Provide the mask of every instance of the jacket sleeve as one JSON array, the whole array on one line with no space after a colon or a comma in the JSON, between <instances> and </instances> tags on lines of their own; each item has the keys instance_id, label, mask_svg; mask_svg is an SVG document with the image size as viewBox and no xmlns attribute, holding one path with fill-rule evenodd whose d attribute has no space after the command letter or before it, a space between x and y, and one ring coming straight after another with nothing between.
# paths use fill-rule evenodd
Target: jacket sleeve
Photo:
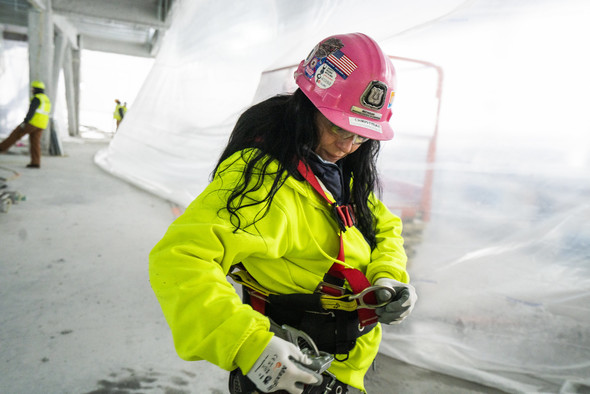
<instances>
[{"instance_id":1,"label":"jacket sleeve","mask_svg":"<svg viewBox=\"0 0 590 394\"><path fill-rule=\"evenodd\" d=\"M271 339L268 319L243 303L231 284L225 278L230 268L252 254L264 255L269 251L265 239L254 231L235 230L229 219L226 211L220 208L225 207L224 191L229 186L217 177L209 186L169 228L163 238L151 251L149 268L151 285L159 301L165 317L171 329L177 353L185 360L206 360L226 370L232 370L239 366L246 374ZM276 224L279 228L288 221L279 217ZM254 215L254 211L245 210L245 215ZM247 221L249 217L241 217Z\"/></svg>"},{"instance_id":2,"label":"jacket sleeve","mask_svg":"<svg viewBox=\"0 0 590 394\"><path fill-rule=\"evenodd\" d=\"M401 219L389 211L389 209L380 201L374 197L370 200L373 204L373 212L376 218L376 233L377 247L372 251L371 258L371 262L368 266L366 276L371 283L382 277L388 277L405 283L409 283L409 276L406 270L407 257L403 247L402 228L402 223Z\"/></svg>"},{"instance_id":3,"label":"jacket sleeve","mask_svg":"<svg viewBox=\"0 0 590 394\"><path fill-rule=\"evenodd\" d=\"M28 111L24 119L24 123L28 123L33 117L37 109L40 105L40 100L36 97L34 97L31 101Z\"/></svg>"}]
</instances>

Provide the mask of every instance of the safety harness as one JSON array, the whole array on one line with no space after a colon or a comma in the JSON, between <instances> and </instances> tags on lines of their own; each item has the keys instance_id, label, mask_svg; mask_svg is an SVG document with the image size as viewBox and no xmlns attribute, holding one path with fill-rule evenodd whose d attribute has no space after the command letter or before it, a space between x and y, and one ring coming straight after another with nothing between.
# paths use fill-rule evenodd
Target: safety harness
<instances>
[{"instance_id":1,"label":"safety harness","mask_svg":"<svg viewBox=\"0 0 590 394\"><path fill-rule=\"evenodd\" d=\"M340 243L340 247L337 260L344 262L345 258L343 234L347 229L355 225L354 212L350 205L339 205L330 199L309 166L302 161L298 162L298 170L304 178L314 189L332 208L340 227L339 235ZM348 282L354 294L359 294L371 285L369 281L361 271L357 269L347 267L335 261L324 278L324 282L334 284L335 281L341 288L346 280ZM378 319L374 309L360 308L357 311L361 328L376 323ZM371 292L366 295L367 300L372 304L376 304L375 294ZM328 285L325 290L330 289Z\"/></svg>"},{"instance_id":2,"label":"safety harness","mask_svg":"<svg viewBox=\"0 0 590 394\"><path fill-rule=\"evenodd\" d=\"M360 270L348 267L340 263L345 261L343 233L356 224L351 205L340 205L331 200L309 166L301 160L298 164L298 170L303 177L330 206L339 225L340 249L336 260L312 294L275 294L264 288L240 265L228 275L243 287L244 302L249 303L254 309L270 318L278 324L287 324L306 332L314 341L319 349L332 354L346 355L342 361L347 360L349 351L354 347L357 338L371 331L379 320L373 307L377 303L374 291L368 291L371 284ZM347 281L352 293L343 286Z\"/></svg>"}]
</instances>

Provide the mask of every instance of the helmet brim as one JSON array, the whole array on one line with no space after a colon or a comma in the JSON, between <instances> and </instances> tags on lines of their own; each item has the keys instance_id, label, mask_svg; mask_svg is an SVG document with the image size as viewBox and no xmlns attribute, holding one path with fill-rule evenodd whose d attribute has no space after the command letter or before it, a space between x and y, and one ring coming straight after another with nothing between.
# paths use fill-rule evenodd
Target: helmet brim
<instances>
[{"instance_id":1,"label":"helmet brim","mask_svg":"<svg viewBox=\"0 0 590 394\"><path fill-rule=\"evenodd\" d=\"M329 121L343 129L367 138L382 141L393 139L394 133L389 121L378 121L359 116L333 109L324 107L318 107L318 109Z\"/></svg>"}]
</instances>

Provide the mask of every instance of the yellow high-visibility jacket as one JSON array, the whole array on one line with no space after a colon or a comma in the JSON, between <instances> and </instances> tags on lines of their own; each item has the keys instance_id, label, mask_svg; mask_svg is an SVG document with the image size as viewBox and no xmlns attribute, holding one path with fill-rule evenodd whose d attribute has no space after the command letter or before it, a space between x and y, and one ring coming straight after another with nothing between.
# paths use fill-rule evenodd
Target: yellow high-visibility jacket
<instances>
[{"instance_id":1,"label":"yellow high-visibility jacket","mask_svg":"<svg viewBox=\"0 0 590 394\"><path fill-rule=\"evenodd\" d=\"M252 226L243 226L261 217L261 204L239 210L241 229L236 231L225 208L228 195L241 179L245 165L253 150L246 150L235 154L222 163L213 180L170 227L162 239L150 253L150 282L172 331L177 353L185 360L206 360L226 370L232 370L239 367L245 375L260 355L271 338L268 318L244 304L226 277L231 266L241 262L252 276L265 288L279 294L312 293L334 262L340 247L338 226L329 206L308 183L289 177L277 192L267 214ZM406 259L401 236L402 223L379 201L372 196L373 210L377 219L377 247L372 251L357 227L349 228L344 234L345 265L362 270L371 283L382 276L408 283L409 278L405 269ZM357 388L364 389L363 378L377 353L381 335L380 324L359 339L345 362L333 361L330 371L340 380ZM243 205L265 197L273 180L272 176L267 176L261 189L244 199ZM274 161L269 167L270 173L278 168Z\"/></svg>"},{"instance_id":2,"label":"yellow high-visibility jacket","mask_svg":"<svg viewBox=\"0 0 590 394\"><path fill-rule=\"evenodd\" d=\"M37 98L40 102L33 116L28 123L36 127L43 129L47 128L49 121L49 117L51 110L51 103L47 95L43 93L37 93L30 99Z\"/></svg>"}]
</instances>

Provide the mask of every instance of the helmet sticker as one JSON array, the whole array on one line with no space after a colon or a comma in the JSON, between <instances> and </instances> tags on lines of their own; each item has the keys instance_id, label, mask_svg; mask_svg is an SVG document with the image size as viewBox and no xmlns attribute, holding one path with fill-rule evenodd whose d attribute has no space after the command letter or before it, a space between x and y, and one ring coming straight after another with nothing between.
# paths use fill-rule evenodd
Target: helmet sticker
<instances>
[{"instance_id":1,"label":"helmet sticker","mask_svg":"<svg viewBox=\"0 0 590 394\"><path fill-rule=\"evenodd\" d=\"M389 102L387 108L390 109L392 107L393 103L393 101L395 93L396 92L392 91L390 97Z\"/></svg>"},{"instance_id":2,"label":"helmet sticker","mask_svg":"<svg viewBox=\"0 0 590 394\"><path fill-rule=\"evenodd\" d=\"M377 112L372 111L362 108L356 106L352 106L351 108L351 112L371 118L376 120L380 120L382 118L382 114Z\"/></svg>"},{"instance_id":3,"label":"helmet sticker","mask_svg":"<svg viewBox=\"0 0 590 394\"><path fill-rule=\"evenodd\" d=\"M353 117L349 117L349 123L351 126L355 126L364 128L380 133L382 133L382 128L380 124L364 119Z\"/></svg>"},{"instance_id":4,"label":"helmet sticker","mask_svg":"<svg viewBox=\"0 0 590 394\"><path fill-rule=\"evenodd\" d=\"M336 50L327 57L326 62L331 65L342 78L345 79L357 68L357 65L350 59L340 50Z\"/></svg>"},{"instance_id":5,"label":"helmet sticker","mask_svg":"<svg viewBox=\"0 0 590 394\"><path fill-rule=\"evenodd\" d=\"M314 57L304 68L305 75L310 79L314 76L316 72L316 68L324 62L322 61L321 61L317 58Z\"/></svg>"},{"instance_id":6,"label":"helmet sticker","mask_svg":"<svg viewBox=\"0 0 590 394\"><path fill-rule=\"evenodd\" d=\"M316 53L316 57L322 58L327 56L336 51L344 47L344 45L340 39L334 38L329 38L320 44Z\"/></svg>"},{"instance_id":7,"label":"helmet sticker","mask_svg":"<svg viewBox=\"0 0 590 394\"><path fill-rule=\"evenodd\" d=\"M322 63L316 72L314 77L316 85L320 88L325 89L329 88L333 85L337 75L334 69L327 64L326 63Z\"/></svg>"},{"instance_id":8,"label":"helmet sticker","mask_svg":"<svg viewBox=\"0 0 590 394\"><path fill-rule=\"evenodd\" d=\"M313 59L315 54L318 50L318 45L316 45L308 55L306 59L304 61L303 65L306 66L307 66L312 59Z\"/></svg>"},{"instance_id":9,"label":"helmet sticker","mask_svg":"<svg viewBox=\"0 0 590 394\"><path fill-rule=\"evenodd\" d=\"M340 39L330 38L319 44L313 49L303 63L305 75L311 79L316 73L322 65L326 62L326 58L343 47L344 45ZM334 65L331 67L342 76L342 71L336 69Z\"/></svg>"},{"instance_id":10,"label":"helmet sticker","mask_svg":"<svg viewBox=\"0 0 590 394\"><path fill-rule=\"evenodd\" d=\"M385 102L387 87L385 83L378 81L371 81L365 90L361 97L361 102L365 107L378 110L382 108Z\"/></svg>"}]
</instances>

